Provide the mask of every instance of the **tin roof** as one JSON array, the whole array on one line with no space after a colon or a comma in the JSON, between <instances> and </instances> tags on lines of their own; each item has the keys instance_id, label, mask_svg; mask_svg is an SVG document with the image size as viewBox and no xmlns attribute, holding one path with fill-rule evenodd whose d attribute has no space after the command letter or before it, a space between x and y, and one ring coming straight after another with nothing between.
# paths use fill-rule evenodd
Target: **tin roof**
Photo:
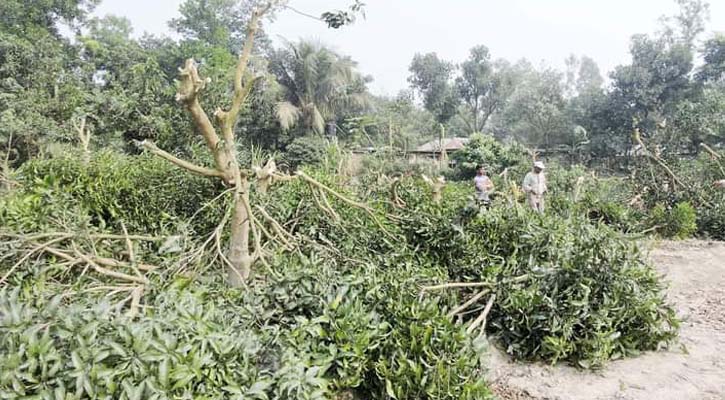
<instances>
[{"instance_id":1,"label":"tin roof","mask_svg":"<svg viewBox=\"0 0 725 400\"><path fill-rule=\"evenodd\" d=\"M438 153L441 151L441 147L447 151L452 151L459 150L464 147L469 140L468 138L452 137L454 138L445 138L441 141L437 139L428 142L418 147L411 152L418 153Z\"/></svg>"}]
</instances>

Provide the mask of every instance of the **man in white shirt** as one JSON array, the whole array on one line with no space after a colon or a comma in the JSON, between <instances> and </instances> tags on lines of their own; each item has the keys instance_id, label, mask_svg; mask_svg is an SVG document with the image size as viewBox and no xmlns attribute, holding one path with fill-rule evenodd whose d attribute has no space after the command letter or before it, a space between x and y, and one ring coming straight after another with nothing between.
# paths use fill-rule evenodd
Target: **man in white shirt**
<instances>
[{"instance_id":1,"label":"man in white shirt","mask_svg":"<svg viewBox=\"0 0 725 400\"><path fill-rule=\"evenodd\" d=\"M481 165L477 169L477 174L474 179L474 183L476 192L476 200L480 203L487 205L490 203L490 194L494 187L492 180L486 175L485 169Z\"/></svg>"},{"instance_id":2,"label":"man in white shirt","mask_svg":"<svg viewBox=\"0 0 725 400\"><path fill-rule=\"evenodd\" d=\"M544 213L544 195L547 191L546 176L545 178L544 171L545 167L542 161L536 161L533 167L533 171L528 173L525 177L522 186L524 191L527 195L527 202L531 208L540 213Z\"/></svg>"}]
</instances>

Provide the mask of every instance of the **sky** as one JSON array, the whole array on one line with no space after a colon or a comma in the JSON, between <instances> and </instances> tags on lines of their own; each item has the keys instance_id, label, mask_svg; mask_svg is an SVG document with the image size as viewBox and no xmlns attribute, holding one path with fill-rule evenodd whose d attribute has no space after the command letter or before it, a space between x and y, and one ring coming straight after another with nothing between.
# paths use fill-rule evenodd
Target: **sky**
<instances>
[{"instance_id":1,"label":"sky","mask_svg":"<svg viewBox=\"0 0 725 400\"><path fill-rule=\"evenodd\" d=\"M659 16L676 14L677 7L674 1L664 0L366 0L366 19L360 19L353 25L336 30L328 29L325 24L284 9L266 29L275 41L306 39L317 40L358 61L361 72L374 78L369 88L376 94L393 95L407 87L408 67L415 53L436 52L441 58L454 62L461 62L467 58L470 48L480 44L486 45L494 58L504 58L511 61L527 58L535 64L563 69L565 57L572 55L593 57L605 75L616 66L629 62L629 42L633 34L657 31ZM139 36L145 32L156 34L169 34L167 21L177 16L180 0L104 0L94 13L100 16L111 14L128 17L134 26L134 33ZM291 0L290 5L309 14L318 15L325 11L346 8L353 0ZM725 0L711 0L711 18L707 31L725 31Z\"/></svg>"}]
</instances>

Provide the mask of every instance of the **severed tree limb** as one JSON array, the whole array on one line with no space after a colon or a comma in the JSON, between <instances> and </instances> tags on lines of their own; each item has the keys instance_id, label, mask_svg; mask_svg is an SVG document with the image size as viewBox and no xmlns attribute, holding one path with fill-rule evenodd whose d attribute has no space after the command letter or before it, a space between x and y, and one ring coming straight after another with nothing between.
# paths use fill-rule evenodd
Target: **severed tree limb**
<instances>
[{"instance_id":1,"label":"severed tree limb","mask_svg":"<svg viewBox=\"0 0 725 400\"><path fill-rule=\"evenodd\" d=\"M707 152L708 152L712 160L716 162L723 177L725 177L725 169L720 161L723 157L706 144L701 142L700 146Z\"/></svg>"},{"instance_id":2,"label":"severed tree limb","mask_svg":"<svg viewBox=\"0 0 725 400\"><path fill-rule=\"evenodd\" d=\"M440 176L438 178L432 179L426 176L427 175L422 175L422 178L426 184L430 187L432 194L432 199L435 204L439 204L441 202L442 198L443 189L446 183L444 177Z\"/></svg>"},{"instance_id":3,"label":"severed tree limb","mask_svg":"<svg viewBox=\"0 0 725 400\"><path fill-rule=\"evenodd\" d=\"M294 236L288 232L272 217L269 214L264 208L260 206L254 207L259 211L263 218L271 225L272 229L280 240L282 241L287 248L291 249L295 247L292 241L295 241Z\"/></svg>"},{"instance_id":4,"label":"severed tree limb","mask_svg":"<svg viewBox=\"0 0 725 400\"><path fill-rule=\"evenodd\" d=\"M96 272L119 279L130 281L143 284L147 284L150 282L145 278L141 278L114 271L112 271L102 267L96 263L88 256L74 248L74 251L78 257L74 257L60 250L54 248L48 247L45 251L71 262L75 262L79 259L83 261L88 265L92 267Z\"/></svg>"},{"instance_id":5,"label":"severed tree limb","mask_svg":"<svg viewBox=\"0 0 725 400\"><path fill-rule=\"evenodd\" d=\"M91 131L87 124L87 115L80 118L79 124L74 121L72 123L77 133L80 144L84 153L84 162L87 163L90 161L90 154L91 156L90 147Z\"/></svg>"},{"instance_id":6,"label":"severed tree limb","mask_svg":"<svg viewBox=\"0 0 725 400\"><path fill-rule=\"evenodd\" d=\"M330 216L336 223L340 221L339 215L329 206L329 202L325 201L324 203L319 199L323 197L326 201L325 193L320 190L313 187L311 187L311 192L312 198L316 206L322 210Z\"/></svg>"},{"instance_id":7,"label":"severed tree limb","mask_svg":"<svg viewBox=\"0 0 725 400\"><path fill-rule=\"evenodd\" d=\"M320 191L319 192L319 193L321 200L323 204L327 209L331 211L336 220L340 220L340 217L331 205L327 197L324 192Z\"/></svg>"},{"instance_id":8,"label":"severed tree limb","mask_svg":"<svg viewBox=\"0 0 725 400\"><path fill-rule=\"evenodd\" d=\"M640 145L645 155L656 163L662 168L663 168L670 178L674 188L678 185L684 188L688 187L672 172L672 171L660 158L649 151L642 140L639 130L635 129L633 137L636 142Z\"/></svg>"},{"instance_id":9,"label":"severed tree limb","mask_svg":"<svg viewBox=\"0 0 725 400\"><path fill-rule=\"evenodd\" d=\"M524 274L519 276L502 280L498 282L461 282L441 284L432 286L424 286L421 288L422 292L440 290L452 288L464 288L479 287L494 286L498 283L501 284L520 283L530 279L530 274Z\"/></svg>"},{"instance_id":10,"label":"severed tree limb","mask_svg":"<svg viewBox=\"0 0 725 400\"><path fill-rule=\"evenodd\" d=\"M64 236L68 238L80 238L99 239L126 240L126 235L106 234L83 234L67 232L54 232L42 233L30 235L26 235L7 232L0 232L0 237L9 237L25 241L32 241L52 237ZM128 238L132 240L147 241L153 242L162 240L165 238L139 235L128 235Z\"/></svg>"},{"instance_id":11,"label":"severed tree limb","mask_svg":"<svg viewBox=\"0 0 725 400\"><path fill-rule=\"evenodd\" d=\"M131 268L138 277L143 277L139 270L136 266L136 263L134 251L133 244L128 236L128 232L122 220L121 222L121 226L124 234L127 247L130 264Z\"/></svg>"},{"instance_id":12,"label":"severed tree limb","mask_svg":"<svg viewBox=\"0 0 725 400\"><path fill-rule=\"evenodd\" d=\"M95 256L92 258L94 262L108 267L125 268L132 268L132 265L130 265L114 259ZM148 264L138 263L134 264L138 270L147 272L153 270L158 269L158 266Z\"/></svg>"},{"instance_id":13,"label":"severed tree limb","mask_svg":"<svg viewBox=\"0 0 725 400\"><path fill-rule=\"evenodd\" d=\"M62 236L62 237L54 239L42 244L38 245L33 249L27 253L10 268L7 272L0 280L0 285L4 283L11 274L21 265L34 254L42 251L53 244L66 240L69 236Z\"/></svg>"},{"instance_id":14,"label":"severed tree limb","mask_svg":"<svg viewBox=\"0 0 725 400\"><path fill-rule=\"evenodd\" d=\"M198 175L210 177L218 177L220 178L225 176L223 172L218 170L199 166L174 156L171 154L157 147L154 143L144 139L141 143L141 145L152 153L170 162L175 165Z\"/></svg>"},{"instance_id":15,"label":"severed tree limb","mask_svg":"<svg viewBox=\"0 0 725 400\"><path fill-rule=\"evenodd\" d=\"M389 237L394 238L394 236L384 227L375 214L373 209L367 205L350 199L313 178L301 171L297 171L295 174L310 185L330 194L347 204L356 208L364 210L381 230Z\"/></svg>"},{"instance_id":16,"label":"severed tree limb","mask_svg":"<svg viewBox=\"0 0 725 400\"><path fill-rule=\"evenodd\" d=\"M634 140L640 145L644 153L648 158L652 160L664 170L669 176L673 186L673 188L678 185L684 189L686 189L694 193L694 191L680 180L661 158L648 150L645 145L641 138L641 135L638 128L635 128L633 135ZM702 196L698 195L700 201L705 205L712 206L712 203L703 198Z\"/></svg>"},{"instance_id":17,"label":"severed tree limb","mask_svg":"<svg viewBox=\"0 0 725 400\"><path fill-rule=\"evenodd\" d=\"M257 223L248 200L247 198L242 198L242 202L246 210L247 216L249 222L251 234L254 244L253 260L255 260L263 258L261 242L261 236L257 230Z\"/></svg>"},{"instance_id":18,"label":"severed tree limb","mask_svg":"<svg viewBox=\"0 0 725 400\"><path fill-rule=\"evenodd\" d=\"M485 328L487 316L490 311L497 295L493 294L489 299L484 309L477 319L473 321L466 331L470 335L480 324L483 333Z\"/></svg>"},{"instance_id":19,"label":"severed tree limb","mask_svg":"<svg viewBox=\"0 0 725 400\"><path fill-rule=\"evenodd\" d=\"M717 159L718 160L722 158L722 156L713 150L711 147L704 143L700 143L700 146L707 152L708 152L713 159Z\"/></svg>"},{"instance_id":20,"label":"severed tree limb","mask_svg":"<svg viewBox=\"0 0 725 400\"><path fill-rule=\"evenodd\" d=\"M110 270L100 266L96 263L88 256L75 249L75 252L77 256L93 268L97 272L103 275L109 276L118 279L130 281L142 284L148 284L149 282L146 278L134 276Z\"/></svg>"},{"instance_id":21,"label":"severed tree limb","mask_svg":"<svg viewBox=\"0 0 725 400\"><path fill-rule=\"evenodd\" d=\"M467 301L455 309L450 312L447 316L448 318L452 318L456 315L462 312L472 305L482 297L490 291L488 289L484 289Z\"/></svg>"},{"instance_id":22,"label":"severed tree limb","mask_svg":"<svg viewBox=\"0 0 725 400\"><path fill-rule=\"evenodd\" d=\"M354 207L362 209L369 212L372 212L372 208L365 204L352 200L348 198L311 177L305 173L301 171L297 171L296 175L309 184L330 194L344 202Z\"/></svg>"},{"instance_id":23,"label":"severed tree limb","mask_svg":"<svg viewBox=\"0 0 725 400\"><path fill-rule=\"evenodd\" d=\"M390 199L393 206L399 208L403 208L407 206L407 205L403 199L401 199L398 193L398 188L401 182L401 177L394 177L391 184Z\"/></svg>"},{"instance_id":24,"label":"severed tree limb","mask_svg":"<svg viewBox=\"0 0 725 400\"><path fill-rule=\"evenodd\" d=\"M132 319L136 317L139 313L140 300L143 295L144 290L144 286L140 285L133 289L131 296L131 304L127 313L126 316Z\"/></svg>"},{"instance_id":25,"label":"severed tree limb","mask_svg":"<svg viewBox=\"0 0 725 400\"><path fill-rule=\"evenodd\" d=\"M145 241L155 242L165 239L161 237L155 237L139 235L126 235L104 234L92 234L87 237L94 239L107 239L124 240L128 239L132 240Z\"/></svg>"},{"instance_id":26,"label":"severed tree limb","mask_svg":"<svg viewBox=\"0 0 725 400\"><path fill-rule=\"evenodd\" d=\"M428 291L432 291L445 289L452 288L465 288L476 287L495 286L490 282L475 282L471 283L450 283L432 286L425 286L421 289L423 292Z\"/></svg>"}]
</instances>

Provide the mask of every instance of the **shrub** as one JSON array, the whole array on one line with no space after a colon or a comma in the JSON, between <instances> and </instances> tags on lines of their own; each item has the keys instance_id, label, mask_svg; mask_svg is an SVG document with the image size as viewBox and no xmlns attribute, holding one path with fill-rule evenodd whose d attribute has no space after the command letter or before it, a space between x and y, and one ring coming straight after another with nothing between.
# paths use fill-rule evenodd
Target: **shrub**
<instances>
[{"instance_id":1,"label":"shrub","mask_svg":"<svg viewBox=\"0 0 725 400\"><path fill-rule=\"evenodd\" d=\"M291 171L295 170L304 165L315 165L320 164L325 156L325 150L327 144L323 137L315 136L306 136L294 139L285 149L284 160Z\"/></svg>"},{"instance_id":2,"label":"shrub","mask_svg":"<svg viewBox=\"0 0 725 400\"><path fill-rule=\"evenodd\" d=\"M688 202L682 202L676 204L673 208L668 210L664 205L657 205L651 211L650 219L652 225L658 227L657 231L665 237L681 239L685 239L690 237L698 230L697 219L697 214L694 208Z\"/></svg>"},{"instance_id":3,"label":"shrub","mask_svg":"<svg viewBox=\"0 0 725 400\"><path fill-rule=\"evenodd\" d=\"M719 240L725 240L725 202L719 202L711 207L701 207L698 211L697 222L698 232L708 238Z\"/></svg>"},{"instance_id":4,"label":"shrub","mask_svg":"<svg viewBox=\"0 0 725 400\"><path fill-rule=\"evenodd\" d=\"M422 173L430 176L436 176L447 170L447 165L442 172L438 163L433 160L423 160L412 162L405 157L399 150L391 148L383 148L374 153L364 156L362 160L362 164L361 175L375 176L382 174L389 176L398 176L411 175L420 176Z\"/></svg>"},{"instance_id":5,"label":"shrub","mask_svg":"<svg viewBox=\"0 0 725 400\"><path fill-rule=\"evenodd\" d=\"M71 207L88 216L94 225L101 227L109 226L117 228L123 221L131 231L151 233L161 231L169 225L185 223L201 206L221 192L222 186L213 180L192 175L155 156L125 156L110 151L95 153L88 164L81 163L76 155L70 154L63 157L45 160L34 160L23 165L18 174L22 186L19 192L10 196L15 203L36 203L44 198L50 203L63 199L70 200L62 203L64 207ZM195 218L191 227L198 232L207 233L220 219L222 208L218 207L207 207ZM26 209L25 219L47 220L46 213L35 207ZM6 218L11 217L6 213L2 213Z\"/></svg>"}]
</instances>

